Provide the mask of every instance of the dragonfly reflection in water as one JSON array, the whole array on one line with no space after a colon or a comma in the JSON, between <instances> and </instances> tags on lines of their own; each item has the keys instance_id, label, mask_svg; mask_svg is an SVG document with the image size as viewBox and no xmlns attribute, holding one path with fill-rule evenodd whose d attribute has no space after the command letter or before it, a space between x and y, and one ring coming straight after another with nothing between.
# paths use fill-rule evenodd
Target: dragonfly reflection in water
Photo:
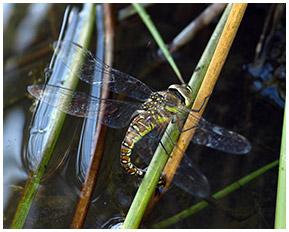
<instances>
[{"instance_id":1,"label":"dragonfly reflection in water","mask_svg":"<svg viewBox=\"0 0 289 232\"><path fill-rule=\"evenodd\" d=\"M160 136L158 134L165 130L160 127L165 127L169 121L178 122L179 116L185 113L190 113L194 119L199 121L192 142L219 150L235 154L245 154L252 148L246 138L236 133L215 125L195 115L196 111L188 108L192 101L192 91L188 85L171 85L167 91L154 92L147 86L136 78L112 68L105 64L98 58L93 56L92 53L79 45L69 41L63 41L59 43L55 42L54 47L56 54L73 74L83 81L91 85L98 85L102 88L115 93L124 95L133 99L143 102L144 103L135 102L137 103L108 99L101 99L78 91L74 91L57 86L47 85L34 85L27 87L30 94L50 105L55 107L61 111L74 116L95 119L101 110L103 115L102 119L102 123L113 128L123 128L131 122L126 135L122 143L120 156L121 164L127 171L131 175L141 177L145 175L145 170L138 168L132 163L130 158L132 150L138 150L143 156L150 152L151 146L145 148L144 144L154 144L159 141ZM180 165L174 178L174 183L189 193L197 196L204 197L209 194L209 185L207 179L191 161L185 156L185 160L184 165ZM104 79L109 81L101 82L95 81L94 76L96 72L100 72L108 77ZM70 63L68 54L74 54L81 59ZM98 108L100 102L106 107ZM163 144L163 149L166 149ZM150 141L146 143L143 141Z\"/></svg>"}]
</instances>

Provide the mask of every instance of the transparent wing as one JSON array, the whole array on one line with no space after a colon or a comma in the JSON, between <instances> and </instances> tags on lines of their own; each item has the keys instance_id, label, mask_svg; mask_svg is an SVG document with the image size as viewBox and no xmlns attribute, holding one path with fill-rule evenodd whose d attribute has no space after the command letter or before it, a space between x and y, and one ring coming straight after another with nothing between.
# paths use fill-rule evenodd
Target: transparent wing
<instances>
[{"instance_id":1,"label":"transparent wing","mask_svg":"<svg viewBox=\"0 0 289 232\"><path fill-rule=\"evenodd\" d=\"M189 194L194 195L201 198L204 198L210 195L210 185L206 177L199 169L191 160L185 153L175 175L173 179L173 183L180 188Z\"/></svg>"},{"instance_id":2,"label":"transparent wing","mask_svg":"<svg viewBox=\"0 0 289 232\"><path fill-rule=\"evenodd\" d=\"M191 195L203 198L210 194L210 186L208 181L196 165L194 165L190 158L185 154L184 155L182 161L177 170L174 176L173 180L173 184L174 184ZM163 133L159 129L155 129L146 136L141 139L134 147L133 152L136 152L148 165L154 152L159 143ZM162 144L162 148L164 149L167 154L170 146L174 145L173 140L169 139L167 144Z\"/></svg>"},{"instance_id":3,"label":"transparent wing","mask_svg":"<svg viewBox=\"0 0 289 232\"><path fill-rule=\"evenodd\" d=\"M179 112L183 114L186 112L191 114L191 120L198 121L197 127L191 128L192 129L196 128L196 130L192 141L197 144L202 145L218 150L234 154L246 154L251 150L251 146L249 141L243 136L235 132L226 129L209 122L203 118L196 115L197 114L193 111L184 107L179 109Z\"/></svg>"},{"instance_id":4,"label":"transparent wing","mask_svg":"<svg viewBox=\"0 0 289 232\"><path fill-rule=\"evenodd\" d=\"M100 110L103 114L102 123L110 127L117 128L121 128L127 125L129 122L133 113L141 107L141 103L134 103L130 102L113 100L109 99L102 99L92 96L91 96L79 91L74 91L64 88L56 86L50 85L33 85L28 87L29 93L38 99L43 101L48 104L55 107L61 111L71 115L79 117L83 117L93 119L97 118ZM102 107L103 108L99 109L99 104L101 103Z\"/></svg>"},{"instance_id":5,"label":"transparent wing","mask_svg":"<svg viewBox=\"0 0 289 232\"><path fill-rule=\"evenodd\" d=\"M193 116L191 120L195 120L199 122L196 127L190 129L196 129L194 136L192 140L195 143L219 150L235 154L244 154L250 151L251 145L247 139L239 134L213 124L198 116L192 111L184 107L179 107L179 114L184 115L189 112ZM182 161L177 170L173 179L173 183L188 193L200 197L206 197L210 192L210 187L206 178L197 167L192 162L185 153ZM148 163L157 146L160 141L162 135L160 129L155 129L137 143L134 148L142 159ZM169 154L170 148L168 148L176 144L168 135L168 144L162 144L163 149ZM180 149L178 146L174 149ZM182 118L179 121L186 119Z\"/></svg>"},{"instance_id":6,"label":"transparent wing","mask_svg":"<svg viewBox=\"0 0 289 232\"><path fill-rule=\"evenodd\" d=\"M204 145L211 148L230 153L235 154L244 154L248 153L251 149L251 145L249 141L243 136L237 133L211 123L207 121L203 118L201 118L198 125L192 141L197 144Z\"/></svg>"},{"instance_id":7,"label":"transparent wing","mask_svg":"<svg viewBox=\"0 0 289 232\"><path fill-rule=\"evenodd\" d=\"M101 60L93 55L91 52L77 44L70 41L64 41L60 42L54 42L53 45L56 54L73 74L83 81L88 83L92 85L98 85L107 90L114 92L118 94L122 94L132 98L144 101L149 97L152 92L150 88L139 80L129 75L118 70L114 69L110 67ZM109 80L102 82L96 81L94 77L96 72L99 72L108 77L103 79ZM70 59L70 54L73 54L73 59Z\"/></svg>"}]
</instances>

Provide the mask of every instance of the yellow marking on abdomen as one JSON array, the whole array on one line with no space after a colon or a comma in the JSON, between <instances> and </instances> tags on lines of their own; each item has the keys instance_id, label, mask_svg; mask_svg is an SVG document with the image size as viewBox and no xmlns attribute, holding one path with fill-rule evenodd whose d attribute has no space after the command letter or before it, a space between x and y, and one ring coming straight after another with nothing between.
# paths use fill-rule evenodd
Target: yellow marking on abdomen
<instances>
[{"instance_id":1,"label":"yellow marking on abdomen","mask_svg":"<svg viewBox=\"0 0 289 232\"><path fill-rule=\"evenodd\" d=\"M137 143L139 140L153 129L155 125L149 121L148 121L141 115L139 115L132 121L129 127L125 137L121 145L120 163L126 170L130 175L142 177L144 176L144 171L141 169L136 167L131 161L130 156L135 143Z\"/></svg>"}]
</instances>

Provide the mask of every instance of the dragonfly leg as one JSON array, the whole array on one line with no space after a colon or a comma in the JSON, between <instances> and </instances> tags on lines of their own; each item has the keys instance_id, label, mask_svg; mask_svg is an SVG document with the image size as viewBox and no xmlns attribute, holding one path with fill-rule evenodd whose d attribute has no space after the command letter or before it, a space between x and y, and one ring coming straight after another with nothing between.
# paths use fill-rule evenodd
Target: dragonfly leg
<instances>
[{"instance_id":1,"label":"dragonfly leg","mask_svg":"<svg viewBox=\"0 0 289 232\"><path fill-rule=\"evenodd\" d=\"M211 94L205 97L203 102L199 109L191 109L191 111L196 112L200 112L203 107L205 104L205 103L210 96L212 96L212 92Z\"/></svg>"},{"instance_id":2,"label":"dragonfly leg","mask_svg":"<svg viewBox=\"0 0 289 232\"><path fill-rule=\"evenodd\" d=\"M196 127L197 126L194 126L188 129L184 130L182 130L182 129L179 122L182 120L186 119L188 117L186 116L180 119L178 114L177 113L173 119L172 118L172 123L177 123L178 128L180 132L180 133L185 132L192 129ZM201 111L201 110L205 104L205 103L207 100L212 94L209 95L205 97L203 102L199 109L191 109L191 111L196 112L196 113Z\"/></svg>"},{"instance_id":3,"label":"dragonfly leg","mask_svg":"<svg viewBox=\"0 0 289 232\"><path fill-rule=\"evenodd\" d=\"M189 128L181 131L181 133L191 130L197 127L198 126L193 126Z\"/></svg>"},{"instance_id":4,"label":"dragonfly leg","mask_svg":"<svg viewBox=\"0 0 289 232\"><path fill-rule=\"evenodd\" d=\"M199 109L191 109L191 111L196 112L196 113L201 111L201 110L205 104L205 103L210 96L212 96L212 94L209 95L205 97L203 102ZM181 130L180 129L181 133L188 131L197 127L198 126L192 126L192 127L185 130Z\"/></svg>"}]
</instances>

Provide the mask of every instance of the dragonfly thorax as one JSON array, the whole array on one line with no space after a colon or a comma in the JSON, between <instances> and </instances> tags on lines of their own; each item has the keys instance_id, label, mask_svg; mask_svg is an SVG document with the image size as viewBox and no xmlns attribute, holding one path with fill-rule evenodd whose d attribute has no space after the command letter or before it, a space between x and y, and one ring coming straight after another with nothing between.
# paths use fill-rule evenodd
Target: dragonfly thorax
<instances>
[{"instance_id":1,"label":"dragonfly thorax","mask_svg":"<svg viewBox=\"0 0 289 232\"><path fill-rule=\"evenodd\" d=\"M154 92L156 93L152 93L150 97L147 100L142 106L142 110L145 111L150 114L153 114L161 108L163 108L166 102L166 96L164 96L162 92Z\"/></svg>"},{"instance_id":2,"label":"dragonfly thorax","mask_svg":"<svg viewBox=\"0 0 289 232\"><path fill-rule=\"evenodd\" d=\"M161 91L152 93L145 103L142 105L142 109L137 112L141 114L152 115L158 114L157 121L163 121L158 117L163 116L167 119L176 114L178 113L179 107L185 106L189 106L191 104L192 100L192 92L191 88L187 85L182 85L174 84L174 85L169 86L168 91Z\"/></svg>"}]
</instances>

